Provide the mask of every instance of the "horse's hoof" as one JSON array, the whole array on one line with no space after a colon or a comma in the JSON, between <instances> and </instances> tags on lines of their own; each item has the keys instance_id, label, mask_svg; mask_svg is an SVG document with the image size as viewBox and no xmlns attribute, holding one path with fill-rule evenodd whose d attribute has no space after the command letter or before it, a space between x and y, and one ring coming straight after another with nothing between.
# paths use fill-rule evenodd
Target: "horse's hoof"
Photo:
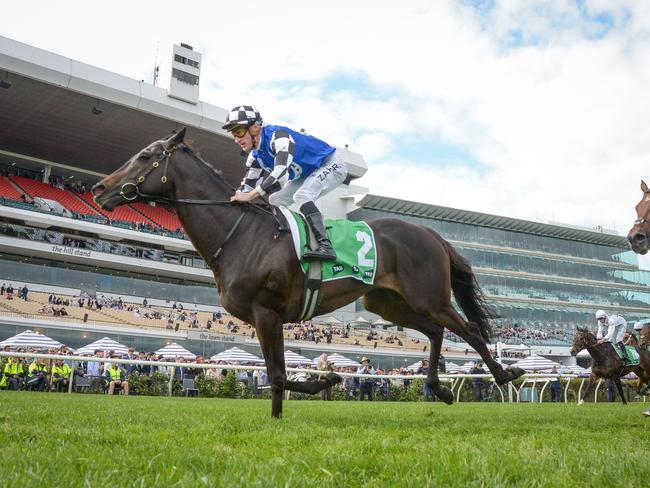
<instances>
[{"instance_id":1,"label":"horse's hoof","mask_svg":"<svg viewBox=\"0 0 650 488\"><path fill-rule=\"evenodd\" d=\"M508 368L508 370L512 376L510 381L512 381L522 376L526 373L523 369L515 367L510 367L512 368Z\"/></svg>"},{"instance_id":2,"label":"horse's hoof","mask_svg":"<svg viewBox=\"0 0 650 488\"><path fill-rule=\"evenodd\" d=\"M447 388L442 387L435 391L436 396L445 403L449 405L453 404L454 400L454 396L452 391L451 390Z\"/></svg>"},{"instance_id":3,"label":"horse's hoof","mask_svg":"<svg viewBox=\"0 0 650 488\"><path fill-rule=\"evenodd\" d=\"M518 378L525 374L525 372L523 369L514 367L516 368L509 368L502 370L500 374L494 376L496 382L500 387Z\"/></svg>"},{"instance_id":4,"label":"horse's hoof","mask_svg":"<svg viewBox=\"0 0 650 488\"><path fill-rule=\"evenodd\" d=\"M342 382L343 378L339 375L335 373L330 373L325 376L326 380L331 383L331 386L335 385Z\"/></svg>"},{"instance_id":5,"label":"horse's hoof","mask_svg":"<svg viewBox=\"0 0 650 488\"><path fill-rule=\"evenodd\" d=\"M577 405L579 406L584 404L585 403L584 400L580 399L579 401L578 399Z\"/></svg>"}]
</instances>

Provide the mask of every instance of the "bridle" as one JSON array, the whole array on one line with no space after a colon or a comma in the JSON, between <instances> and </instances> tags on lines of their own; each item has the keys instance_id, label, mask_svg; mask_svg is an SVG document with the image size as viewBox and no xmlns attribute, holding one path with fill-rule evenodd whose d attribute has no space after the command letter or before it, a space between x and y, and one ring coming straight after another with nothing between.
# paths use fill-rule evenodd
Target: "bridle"
<instances>
[{"instance_id":1,"label":"bridle","mask_svg":"<svg viewBox=\"0 0 650 488\"><path fill-rule=\"evenodd\" d=\"M230 200L181 199L176 199L163 196L144 193L140 191L140 185L163 163L164 167L160 182L164 185L168 182L167 171L172 154L181 146L187 148L187 152L210 169L225 186L235 193L236 189L224 179L223 173L193 153L187 145L181 143L168 147L164 147L160 158L152 163L148 169L134 181L128 181L122 185L118 194L126 201L130 202L139 198L148 201L171 204L210 205L233 205ZM274 217L278 225L278 232L274 235L274 239L278 239L282 232L290 232L283 225L278 217L274 207L267 203L268 207L250 202L244 204L238 203L242 212L235 222L218 248L206 262L210 268L217 260L224 246L233 236L251 207ZM128 195L124 188L133 187L134 191L132 196Z\"/></svg>"},{"instance_id":2,"label":"bridle","mask_svg":"<svg viewBox=\"0 0 650 488\"><path fill-rule=\"evenodd\" d=\"M152 163L152 164L143 174L139 176L135 182L129 181L123 184L120 190L119 194L125 201L133 201L139 197L149 199L151 196L151 201L158 201L158 199L165 199L166 197L157 196L144 194L140 192L139 185L145 182L146 178L159 167L161 162L165 163L163 174L161 178L161 183L163 184L167 183L168 179L166 175L169 161L171 155L179 146L172 146L170 149L164 148L160 158ZM124 188L129 188L133 187L134 191L132 196L127 195Z\"/></svg>"}]
</instances>

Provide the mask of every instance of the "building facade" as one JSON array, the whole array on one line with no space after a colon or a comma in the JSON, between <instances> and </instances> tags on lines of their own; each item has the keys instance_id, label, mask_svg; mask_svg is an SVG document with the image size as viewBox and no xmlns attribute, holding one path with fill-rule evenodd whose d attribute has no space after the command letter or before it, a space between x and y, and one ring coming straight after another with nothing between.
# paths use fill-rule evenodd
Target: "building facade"
<instances>
[{"instance_id":1,"label":"building facade","mask_svg":"<svg viewBox=\"0 0 650 488\"><path fill-rule=\"evenodd\" d=\"M494 322L498 338L505 342L568 344L577 326L595 326L594 312L599 309L624 316L629 323L650 316L650 272L639 269L637 257L630 249L626 239L613 233L553 224L546 224L371 195L366 195L349 215L352 220L370 220L386 217L395 217L433 229L450 242L470 261L485 295L500 318ZM356 310L363 310L360 301Z\"/></svg>"}]
</instances>

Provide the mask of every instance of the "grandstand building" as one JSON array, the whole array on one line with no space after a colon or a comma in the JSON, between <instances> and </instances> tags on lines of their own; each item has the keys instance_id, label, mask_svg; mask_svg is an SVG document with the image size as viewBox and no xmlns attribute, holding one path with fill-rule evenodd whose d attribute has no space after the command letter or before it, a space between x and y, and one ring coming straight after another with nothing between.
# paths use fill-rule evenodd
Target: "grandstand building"
<instances>
[{"instance_id":1,"label":"grandstand building","mask_svg":"<svg viewBox=\"0 0 650 488\"><path fill-rule=\"evenodd\" d=\"M609 231L535 222L390 198L368 194L358 204L359 208L348 214L352 220L365 220L386 217L395 217L431 228L453 244L472 264L484 292L495 310L502 318L494 322L502 342L555 345L569 345L576 326L594 326L594 311L601 309L622 315L630 322L650 316L650 272L639 269L637 256L630 249L626 238ZM360 313L363 305L358 301L357 309Z\"/></svg>"},{"instance_id":2,"label":"grandstand building","mask_svg":"<svg viewBox=\"0 0 650 488\"><path fill-rule=\"evenodd\" d=\"M220 309L211 273L182 230L172 209L141 203L126 204L110 214L95 205L88 190L92 184L121 165L138 150L184 125L203 158L222 170L230 183L237 186L244 173L243 159L229 135L221 130L227 110L198 100L201 57L186 45L174 46L175 70L169 91L15 41L0 36L0 152L0 280L17 288L28 283L30 302L0 298L0 340L33 327L75 348L107 335L134 347L150 351L173 341L181 343L196 354L211 355L235 344L259 355L258 345L246 325L232 321L240 330L233 334L227 316L210 331L184 324L168 329L166 320L151 319L130 310L67 308L68 317L52 317L44 313L51 292L71 299L81 296L121 300L141 308L143 299L148 299L150 312L170 316L173 303L183 303L187 312L195 312L202 326ZM623 314L629 320L650 316L650 300L646 289L650 275L640 269L624 238L607 232L531 222L375 196L349 182L319 202L327 218L368 219L392 216L429 226L451 241L476 268L482 286L502 318L498 324L508 342L537 342L566 348L572 327L590 324L593 311L599 307ZM353 356L381 356L392 365L402 365L424 355L424 344L395 330L404 348L365 339L365 332L334 344L289 342L287 347L311 356L335 350ZM367 169L362 156L345 149L352 180L363 175ZM346 322L361 315L371 318L357 302L333 314ZM450 358L463 359L472 354L461 345L444 352Z\"/></svg>"}]
</instances>

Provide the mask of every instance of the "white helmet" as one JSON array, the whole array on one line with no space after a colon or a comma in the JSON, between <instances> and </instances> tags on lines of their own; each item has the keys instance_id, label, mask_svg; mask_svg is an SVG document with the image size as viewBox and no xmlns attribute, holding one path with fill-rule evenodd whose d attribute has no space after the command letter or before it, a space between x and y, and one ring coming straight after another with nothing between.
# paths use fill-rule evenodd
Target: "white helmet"
<instances>
[{"instance_id":1,"label":"white helmet","mask_svg":"<svg viewBox=\"0 0 650 488\"><path fill-rule=\"evenodd\" d=\"M644 326L644 325L641 321L637 321L634 325L634 330L642 330Z\"/></svg>"},{"instance_id":2,"label":"white helmet","mask_svg":"<svg viewBox=\"0 0 650 488\"><path fill-rule=\"evenodd\" d=\"M596 319L607 318L607 314L606 312L602 310L598 310L595 314Z\"/></svg>"}]
</instances>

